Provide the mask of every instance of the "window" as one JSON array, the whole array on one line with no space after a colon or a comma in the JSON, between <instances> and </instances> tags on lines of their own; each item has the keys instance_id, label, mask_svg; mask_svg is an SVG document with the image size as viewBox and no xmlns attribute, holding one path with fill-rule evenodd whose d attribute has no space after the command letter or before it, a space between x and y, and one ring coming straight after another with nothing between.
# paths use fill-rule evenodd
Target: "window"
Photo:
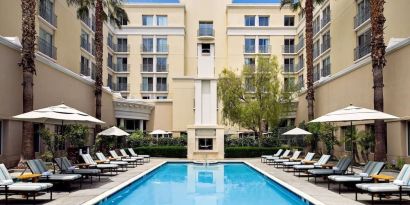
<instances>
[{"instance_id":1,"label":"window","mask_svg":"<svg viewBox=\"0 0 410 205\"><path fill-rule=\"evenodd\" d=\"M293 26L295 25L294 20L294 16L284 16L284 26Z\"/></svg>"},{"instance_id":2,"label":"window","mask_svg":"<svg viewBox=\"0 0 410 205\"><path fill-rule=\"evenodd\" d=\"M269 26L269 16L259 16L259 26Z\"/></svg>"},{"instance_id":3,"label":"window","mask_svg":"<svg viewBox=\"0 0 410 205\"><path fill-rule=\"evenodd\" d=\"M157 96L156 98L160 100L164 100L167 99L167 96Z\"/></svg>"},{"instance_id":4,"label":"window","mask_svg":"<svg viewBox=\"0 0 410 205\"><path fill-rule=\"evenodd\" d=\"M127 77L117 77L117 87L118 85L117 91L126 91L128 90L127 83L128 85L127 81L128 81Z\"/></svg>"},{"instance_id":5,"label":"window","mask_svg":"<svg viewBox=\"0 0 410 205\"><path fill-rule=\"evenodd\" d=\"M327 31L324 35L323 33L322 40L322 46L321 51L322 53L326 51L330 48L331 44L329 43L331 43L330 38L330 31Z\"/></svg>"},{"instance_id":6,"label":"window","mask_svg":"<svg viewBox=\"0 0 410 205\"><path fill-rule=\"evenodd\" d=\"M213 150L213 139L201 138L199 139L198 140L198 149L201 150Z\"/></svg>"},{"instance_id":7,"label":"window","mask_svg":"<svg viewBox=\"0 0 410 205\"><path fill-rule=\"evenodd\" d=\"M112 75L110 74L108 74L107 81L107 86L111 88L109 89L113 89L112 80Z\"/></svg>"},{"instance_id":8,"label":"window","mask_svg":"<svg viewBox=\"0 0 410 205\"><path fill-rule=\"evenodd\" d=\"M294 67L294 59L292 58L285 58L284 61L284 72L295 72Z\"/></svg>"},{"instance_id":9,"label":"window","mask_svg":"<svg viewBox=\"0 0 410 205\"><path fill-rule=\"evenodd\" d=\"M85 49L86 51L90 52L89 36L89 34L82 30L81 29L80 44L81 48Z\"/></svg>"},{"instance_id":10,"label":"window","mask_svg":"<svg viewBox=\"0 0 410 205\"><path fill-rule=\"evenodd\" d=\"M120 24L124 26L128 25L128 21L126 19L122 18L120 18Z\"/></svg>"},{"instance_id":11,"label":"window","mask_svg":"<svg viewBox=\"0 0 410 205\"><path fill-rule=\"evenodd\" d=\"M54 13L54 2L51 0L40 0L39 3L39 15L45 20L54 26L56 26L56 17Z\"/></svg>"},{"instance_id":12,"label":"window","mask_svg":"<svg viewBox=\"0 0 410 205\"><path fill-rule=\"evenodd\" d=\"M143 26L153 26L153 15L143 15L142 18L142 22Z\"/></svg>"},{"instance_id":13,"label":"window","mask_svg":"<svg viewBox=\"0 0 410 205\"><path fill-rule=\"evenodd\" d=\"M298 76L298 88L300 89L304 88L304 79L303 75L304 74Z\"/></svg>"},{"instance_id":14,"label":"window","mask_svg":"<svg viewBox=\"0 0 410 205\"><path fill-rule=\"evenodd\" d=\"M117 41L117 52L128 52L128 43L127 38L118 38Z\"/></svg>"},{"instance_id":15,"label":"window","mask_svg":"<svg viewBox=\"0 0 410 205\"><path fill-rule=\"evenodd\" d=\"M256 90L254 83L254 78L250 77L246 77L245 80L245 90L248 92L255 92L255 88Z\"/></svg>"},{"instance_id":16,"label":"window","mask_svg":"<svg viewBox=\"0 0 410 205\"><path fill-rule=\"evenodd\" d=\"M255 71L255 64L256 66L255 58L246 58L244 59L245 65L246 67L254 71Z\"/></svg>"},{"instance_id":17,"label":"window","mask_svg":"<svg viewBox=\"0 0 410 205\"><path fill-rule=\"evenodd\" d=\"M121 72L127 72L128 70L128 58L126 57L117 57L117 66L116 71Z\"/></svg>"},{"instance_id":18,"label":"window","mask_svg":"<svg viewBox=\"0 0 410 205\"><path fill-rule=\"evenodd\" d=\"M294 77L285 77L284 80L284 89L285 91L289 91L293 88L294 84L294 79L295 81Z\"/></svg>"},{"instance_id":19,"label":"window","mask_svg":"<svg viewBox=\"0 0 410 205\"><path fill-rule=\"evenodd\" d=\"M322 27L323 27L329 23L330 21L330 6L328 6L323 10L322 15Z\"/></svg>"},{"instance_id":20,"label":"window","mask_svg":"<svg viewBox=\"0 0 410 205\"><path fill-rule=\"evenodd\" d=\"M39 124L35 123L34 125L33 123L34 134L33 138L34 152L40 152L40 146L41 142L40 133L42 127L41 124ZM0 129L1 131L1 127L0 125ZM0 134L1 136L1 132L0 130ZM1 150L1 145L0 148Z\"/></svg>"},{"instance_id":21,"label":"window","mask_svg":"<svg viewBox=\"0 0 410 205\"><path fill-rule=\"evenodd\" d=\"M153 91L153 78L151 77L143 77L143 83L142 90L145 91Z\"/></svg>"},{"instance_id":22,"label":"window","mask_svg":"<svg viewBox=\"0 0 410 205\"><path fill-rule=\"evenodd\" d=\"M168 51L167 42L167 38L157 38L157 52L166 52Z\"/></svg>"},{"instance_id":23,"label":"window","mask_svg":"<svg viewBox=\"0 0 410 205\"><path fill-rule=\"evenodd\" d=\"M255 39L253 38L246 38L245 41L245 53L255 53Z\"/></svg>"},{"instance_id":24,"label":"window","mask_svg":"<svg viewBox=\"0 0 410 205\"><path fill-rule=\"evenodd\" d=\"M157 26L167 26L167 21L168 23L167 19L167 16L165 15L158 15L157 18Z\"/></svg>"},{"instance_id":25,"label":"window","mask_svg":"<svg viewBox=\"0 0 410 205\"><path fill-rule=\"evenodd\" d=\"M53 35L47 32L40 28L40 30L38 40L38 47L40 52L50 57L55 59L56 57L56 49L53 45Z\"/></svg>"},{"instance_id":26,"label":"window","mask_svg":"<svg viewBox=\"0 0 410 205\"><path fill-rule=\"evenodd\" d=\"M358 36L357 42L358 44L357 48L355 50L355 60L359 59L371 52L371 48L370 44L371 40L371 30L369 29L364 33Z\"/></svg>"},{"instance_id":27,"label":"window","mask_svg":"<svg viewBox=\"0 0 410 205\"><path fill-rule=\"evenodd\" d=\"M113 69L113 58L112 54L108 53L107 58L107 66L112 69Z\"/></svg>"},{"instance_id":28,"label":"window","mask_svg":"<svg viewBox=\"0 0 410 205\"><path fill-rule=\"evenodd\" d=\"M355 17L355 28L356 28L365 22L370 18L370 5L369 0L363 0L359 2L358 5L357 15Z\"/></svg>"},{"instance_id":29,"label":"window","mask_svg":"<svg viewBox=\"0 0 410 205\"><path fill-rule=\"evenodd\" d=\"M2 153L3 149L2 151L3 145L3 122L4 121L0 120L0 155L2 155Z\"/></svg>"},{"instance_id":30,"label":"window","mask_svg":"<svg viewBox=\"0 0 410 205\"><path fill-rule=\"evenodd\" d=\"M270 50L269 39L265 38L260 38L259 41L259 53L270 53Z\"/></svg>"},{"instance_id":31,"label":"window","mask_svg":"<svg viewBox=\"0 0 410 205\"><path fill-rule=\"evenodd\" d=\"M143 58L143 72L153 72L153 58L151 57L149 58Z\"/></svg>"},{"instance_id":32,"label":"window","mask_svg":"<svg viewBox=\"0 0 410 205\"><path fill-rule=\"evenodd\" d=\"M304 66L304 58L303 54L299 55L298 58L297 71L301 70Z\"/></svg>"},{"instance_id":33,"label":"window","mask_svg":"<svg viewBox=\"0 0 410 205\"><path fill-rule=\"evenodd\" d=\"M316 64L313 69L313 81L315 82L319 80L320 78L320 64Z\"/></svg>"},{"instance_id":34,"label":"window","mask_svg":"<svg viewBox=\"0 0 410 205\"><path fill-rule=\"evenodd\" d=\"M142 99L150 99L150 96L143 96Z\"/></svg>"},{"instance_id":35,"label":"window","mask_svg":"<svg viewBox=\"0 0 410 205\"><path fill-rule=\"evenodd\" d=\"M153 38L143 38L143 52L153 52Z\"/></svg>"},{"instance_id":36,"label":"window","mask_svg":"<svg viewBox=\"0 0 410 205\"><path fill-rule=\"evenodd\" d=\"M89 76L90 76L89 60L86 58L82 56L81 57L81 61L80 59L81 65L80 63L81 67L81 71L80 71L82 75Z\"/></svg>"},{"instance_id":37,"label":"window","mask_svg":"<svg viewBox=\"0 0 410 205\"><path fill-rule=\"evenodd\" d=\"M157 78L156 91L167 91L167 78L165 77L159 77Z\"/></svg>"},{"instance_id":38,"label":"window","mask_svg":"<svg viewBox=\"0 0 410 205\"><path fill-rule=\"evenodd\" d=\"M315 18L313 22L313 35L316 35L320 30L320 18L319 16Z\"/></svg>"},{"instance_id":39,"label":"window","mask_svg":"<svg viewBox=\"0 0 410 205\"><path fill-rule=\"evenodd\" d=\"M141 129L140 126L140 120L129 119L125 119L124 121L126 131L127 130L131 130L133 131Z\"/></svg>"},{"instance_id":40,"label":"window","mask_svg":"<svg viewBox=\"0 0 410 205\"><path fill-rule=\"evenodd\" d=\"M245 26L255 26L255 16L245 16Z\"/></svg>"},{"instance_id":41,"label":"window","mask_svg":"<svg viewBox=\"0 0 410 205\"><path fill-rule=\"evenodd\" d=\"M209 44L204 44L206 43L202 44L201 45L201 53L207 55L209 55L211 52L211 45Z\"/></svg>"},{"instance_id":42,"label":"window","mask_svg":"<svg viewBox=\"0 0 410 205\"><path fill-rule=\"evenodd\" d=\"M294 46L295 40L293 39L284 39L284 46L283 50L284 48L283 52L286 53L294 53L295 51Z\"/></svg>"},{"instance_id":43,"label":"window","mask_svg":"<svg viewBox=\"0 0 410 205\"><path fill-rule=\"evenodd\" d=\"M318 39L315 43L314 41L313 50L313 57L314 59L318 57L320 54L320 43Z\"/></svg>"},{"instance_id":44,"label":"window","mask_svg":"<svg viewBox=\"0 0 410 205\"><path fill-rule=\"evenodd\" d=\"M199 22L199 28L198 35L201 36L214 36L213 23L214 22Z\"/></svg>"},{"instance_id":45,"label":"window","mask_svg":"<svg viewBox=\"0 0 410 205\"><path fill-rule=\"evenodd\" d=\"M330 75L331 71L330 56L326 58L322 61L322 77L325 77Z\"/></svg>"},{"instance_id":46,"label":"window","mask_svg":"<svg viewBox=\"0 0 410 205\"><path fill-rule=\"evenodd\" d=\"M91 79L96 80L96 67L95 63L91 63Z\"/></svg>"},{"instance_id":47,"label":"window","mask_svg":"<svg viewBox=\"0 0 410 205\"><path fill-rule=\"evenodd\" d=\"M166 72L167 70L167 57L157 57L157 61L156 70L158 72Z\"/></svg>"}]
</instances>

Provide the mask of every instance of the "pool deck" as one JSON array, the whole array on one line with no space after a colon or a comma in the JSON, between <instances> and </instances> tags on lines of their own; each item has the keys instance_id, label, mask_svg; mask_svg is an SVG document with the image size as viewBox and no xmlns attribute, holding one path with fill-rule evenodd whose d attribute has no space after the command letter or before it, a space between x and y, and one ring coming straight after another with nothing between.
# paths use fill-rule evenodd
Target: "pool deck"
<instances>
[{"instance_id":1,"label":"pool deck","mask_svg":"<svg viewBox=\"0 0 410 205\"><path fill-rule=\"evenodd\" d=\"M353 191L347 191L343 188L342 194L339 195L336 190L336 184L334 190L329 191L327 188L327 183L322 181L319 179L317 185L312 182L308 182L306 177L297 177L290 173L283 172L282 169L261 163L259 158L255 158L251 159L233 159L236 161L244 161L272 176L284 182L326 205L351 205L370 204L370 196L366 194L359 194L359 202L354 200L355 195ZM147 163L136 168L131 168L126 172L120 172L120 175L109 177L102 177L101 182L95 181L92 185L87 181L83 182L83 189L75 189L71 192L61 191L55 191L53 194L53 201L48 201L48 194L37 197L38 201L36 204L58 205L72 205L81 204L92 199L105 192L109 191L136 176L166 161L186 161L186 159L154 158L152 158L150 163ZM32 200L27 202L21 199L22 196L17 195L9 197L11 200L11 204L32 204ZM400 204L398 202L388 201L381 202L376 200L377 205ZM410 204L409 197L404 197L404 201L403 204ZM0 196L0 205L3 202L4 196ZM388 173L386 174L395 175L392 173ZM20 200L13 200L14 199L20 199Z\"/></svg>"}]
</instances>

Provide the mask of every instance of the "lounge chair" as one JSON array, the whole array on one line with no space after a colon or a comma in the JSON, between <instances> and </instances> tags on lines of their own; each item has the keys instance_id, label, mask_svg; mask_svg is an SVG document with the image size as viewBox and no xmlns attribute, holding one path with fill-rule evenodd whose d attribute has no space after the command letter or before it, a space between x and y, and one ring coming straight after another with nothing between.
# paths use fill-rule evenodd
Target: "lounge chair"
<instances>
[{"instance_id":1,"label":"lounge chair","mask_svg":"<svg viewBox=\"0 0 410 205\"><path fill-rule=\"evenodd\" d=\"M293 167L295 165L299 165L303 164L304 161L309 161L313 160L313 158L315 154L316 153L308 152L303 160L298 161L298 160L289 161L283 162L283 168L285 172L286 170L287 169Z\"/></svg>"},{"instance_id":2,"label":"lounge chair","mask_svg":"<svg viewBox=\"0 0 410 205\"><path fill-rule=\"evenodd\" d=\"M342 157L338 162L332 169L324 169L326 168L318 169L312 169L308 170L308 182L311 175L312 176L314 177L314 180L315 184L316 182L317 177L335 175L344 175L346 172L352 161L352 157Z\"/></svg>"},{"instance_id":3,"label":"lounge chair","mask_svg":"<svg viewBox=\"0 0 410 205\"><path fill-rule=\"evenodd\" d=\"M372 180L372 175L376 175L380 173L384 166L384 162L380 162L370 161L364 166L362 173L357 173L353 175L332 175L328 176L328 189L330 189L330 184L333 183L339 184L338 185L339 190L338 191L340 195L341 189L341 184L351 184L353 185L358 183L371 182Z\"/></svg>"},{"instance_id":4,"label":"lounge chair","mask_svg":"<svg viewBox=\"0 0 410 205\"><path fill-rule=\"evenodd\" d=\"M144 163L144 157L138 156L132 156L128 155L126 151L123 149L121 149L119 150L122 156L119 156L124 158L127 159L135 159L138 163L139 161L141 165L142 164Z\"/></svg>"},{"instance_id":5,"label":"lounge chair","mask_svg":"<svg viewBox=\"0 0 410 205\"><path fill-rule=\"evenodd\" d=\"M132 157L143 157L145 162L145 159L147 160L146 162L150 162L150 155L140 155L136 154L133 148L128 148L128 150Z\"/></svg>"},{"instance_id":6,"label":"lounge chair","mask_svg":"<svg viewBox=\"0 0 410 205\"><path fill-rule=\"evenodd\" d=\"M266 162L266 158L271 157L280 157L281 153L282 155L283 149L279 149L274 155L262 155L261 158L261 163L262 163Z\"/></svg>"},{"instance_id":7,"label":"lounge chair","mask_svg":"<svg viewBox=\"0 0 410 205\"><path fill-rule=\"evenodd\" d=\"M371 197L372 204L374 204L374 196L378 194L380 198L383 195L389 194L390 195L397 194L399 195L400 205L401 203L403 194L410 194L410 164L405 164L396 178L393 182L389 183L362 183L356 184L357 190L356 188L355 198L357 202L357 194L358 192L363 193L368 193L372 196Z\"/></svg>"},{"instance_id":8,"label":"lounge chair","mask_svg":"<svg viewBox=\"0 0 410 205\"><path fill-rule=\"evenodd\" d=\"M294 174L295 176L297 171L300 178L301 172L303 172L309 170L309 169L322 168L322 165L327 163L329 161L330 157L330 155L322 155L320 159L316 162L312 164L308 164L308 162L307 161L303 161L302 164L298 165L294 165L293 168Z\"/></svg>"},{"instance_id":9,"label":"lounge chair","mask_svg":"<svg viewBox=\"0 0 410 205\"><path fill-rule=\"evenodd\" d=\"M26 194L28 200L29 195L32 195L34 200L36 199L36 194L40 192L50 192L50 202L52 199L52 190L53 184L51 183L33 183L17 182L15 183L12 178L4 164L0 164L0 193L1 193L6 196L5 197L6 204L8 204L8 196L15 194L19 194L23 193Z\"/></svg>"},{"instance_id":10,"label":"lounge chair","mask_svg":"<svg viewBox=\"0 0 410 205\"><path fill-rule=\"evenodd\" d=\"M124 172L125 171L126 171L129 165L132 165L130 166L135 167L134 165L126 161L123 161L115 159L111 160L106 158L106 156L101 152L97 152L96 155L98 159L99 160L106 163L111 164L115 164L122 168Z\"/></svg>"},{"instance_id":11,"label":"lounge chair","mask_svg":"<svg viewBox=\"0 0 410 205\"><path fill-rule=\"evenodd\" d=\"M40 159L36 159L32 160L29 160L26 162L29 168L33 174L41 174L40 181L44 181L54 183L66 183L70 186L72 182L79 180L80 182L80 189L82 186L82 182L83 178L82 175L78 174L54 174L48 170L44 162Z\"/></svg>"},{"instance_id":12,"label":"lounge chair","mask_svg":"<svg viewBox=\"0 0 410 205\"><path fill-rule=\"evenodd\" d=\"M87 168L84 169L74 165L70 162L67 157L62 157L60 158L55 158L54 160L62 173L69 174L79 174L83 176L89 177L92 184L93 180L93 176L97 176L100 182L101 170L97 169L93 169Z\"/></svg>"},{"instance_id":13,"label":"lounge chair","mask_svg":"<svg viewBox=\"0 0 410 205\"><path fill-rule=\"evenodd\" d=\"M111 164L103 163L99 164L94 161L90 155L91 154L81 154L81 156L86 164L87 165L91 168L96 168L101 170L102 171L100 172L109 171L111 175L114 175L114 171L115 172L117 176L118 172L118 168L120 166L115 164Z\"/></svg>"},{"instance_id":14,"label":"lounge chair","mask_svg":"<svg viewBox=\"0 0 410 205\"><path fill-rule=\"evenodd\" d=\"M279 157L272 156L270 157L266 157L265 159L265 163L270 164L271 164L275 161L273 160L279 159L283 158L282 159L289 157L290 151L291 150L287 150Z\"/></svg>"},{"instance_id":15,"label":"lounge chair","mask_svg":"<svg viewBox=\"0 0 410 205\"><path fill-rule=\"evenodd\" d=\"M285 158L279 159L274 160L273 163L276 167L280 167L278 166L281 165L285 162L288 162L298 160L299 157L301 153L301 151L294 151L293 155L289 158Z\"/></svg>"},{"instance_id":16,"label":"lounge chair","mask_svg":"<svg viewBox=\"0 0 410 205\"><path fill-rule=\"evenodd\" d=\"M112 151L109 151L112 157L118 160L132 161L134 163L138 164L138 161L142 161L143 159L144 158L135 159L137 158L132 158L127 155L125 155L119 156L115 150L110 150ZM139 163L142 164L144 163Z\"/></svg>"}]
</instances>

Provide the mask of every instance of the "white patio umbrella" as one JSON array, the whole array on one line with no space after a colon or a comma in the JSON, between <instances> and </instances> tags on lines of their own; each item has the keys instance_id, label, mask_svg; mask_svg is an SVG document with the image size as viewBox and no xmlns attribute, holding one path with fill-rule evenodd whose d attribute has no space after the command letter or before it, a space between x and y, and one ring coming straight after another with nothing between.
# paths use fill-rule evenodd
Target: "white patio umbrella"
<instances>
[{"instance_id":1,"label":"white patio umbrella","mask_svg":"<svg viewBox=\"0 0 410 205\"><path fill-rule=\"evenodd\" d=\"M307 131L296 127L297 128L295 128L284 133L281 135L309 135L313 134Z\"/></svg>"},{"instance_id":2,"label":"white patio umbrella","mask_svg":"<svg viewBox=\"0 0 410 205\"><path fill-rule=\"evenodd\" d=\"M165 136L163 135L169 134L167 132L163 130L158 129L156 130L155 130L149 133L151 135L156 136L157 142L158 140L158 136L160 135Z\"/></svg>"},{"instance_id":3,"label":"white patio umbrella","mask_svg":"<svg viewBox=\"0 0 410 205\"><path fill-rule=\"evenodd\" d=\"M350 105L350 106L347 107L324 115L309 122L309 123L316 122L349 122L350 120L351 132L351 138L352 156L353 164L355 159L354 160L353 138L352 140L353 134L353 121L379 120L389 120L398 119L398 117L382 112L374 110Z\"/></svg>"},{"instance_id":4,"label":"white patio umbrella","mask_svg":"<svg viewBox=\"0 0 410 205\"><path fill-rule=\"evenodd\" d=\"M97 134L97 136L129 136L130 134L115 126L112 127L107 129Z\"/></svg>"}]
</instances>

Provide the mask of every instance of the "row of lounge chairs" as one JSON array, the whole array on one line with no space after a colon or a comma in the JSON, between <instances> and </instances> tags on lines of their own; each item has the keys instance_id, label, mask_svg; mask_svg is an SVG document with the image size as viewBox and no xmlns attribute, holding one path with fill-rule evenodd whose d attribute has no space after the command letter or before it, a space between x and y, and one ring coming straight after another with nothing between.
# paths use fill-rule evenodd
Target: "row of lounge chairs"
<instances>
[{"instance_id":1,"label":"row of lounge chairs","mask_svg":"<svg viewBox=\"0 0 410 205\"><path fill-rule=\"evenodd\" d=\"M310 152L302 159L298 158L300 155L300 151L294 151L292 157L289 158L290 150L283 151L281 148L275 155L265 155L261 156L261 162L278 167L282 166L284 171L288 171L293 170L294 175L301 176L301 173L306 173L309 181L312 176L316 184L317 178L322 177L327 179L328 189L331 189L331 184L337 184L339 195L341 192L341 186L344 185L355 188L355 198L358 199L358 193L367 193L371 195L372 205L374 202L374 198L377 194L380 197L384 195L398 195L401 204L403 194L410 194L410 165L408 164L404 165L396 179L390 183L373 183L373 176L377 175L381 172L385 165L384 162L368 161L360 173L347 173L348 168L352 162L352 157L342 157L336 164L331 166L327 164L330 159L330 155L322 155L318 161L312 161L315 154Z\"/></svg>"},{"instance_id":2,"label":"row of lounge chairs","mask_svg":"<svg viewBox=\"0 0 410 205\"><path fill-rule=\"evenodd\" d=\"M15 182L9 173L4 164L0 164L0 194L6 195L5 196L6 205L8 202L9 195L24 194L27 200L32 196L35 201L37 193L46 192L50 193L50 200L52 200L53 185L57 183L62 183L70 187L74 182L79 182L79 188L82 188L82 185L84 178L90 179L90 183L93 183L93 177L98 177L99 181L102 176L110 176L118 174L119 168L122 171L127 171L128 167L135 167L144 163L150 162L150 155L137 155L132 148L128 148L129 155L124 149L120 149L120 155L118 155L116 151L112 150L110 152L111 157L107 159L102 152L95 153L98 160L93 159L90 154L81 154L81 157L85 163L74 165L65 157L54 158L55 163L58 167L60 172L57 174L49 171L44 161L38 159L28 160L26 163L32 174L36 174L39 176L37 182L28 183L24 182Z\"/></svg>"}]
</instances>

